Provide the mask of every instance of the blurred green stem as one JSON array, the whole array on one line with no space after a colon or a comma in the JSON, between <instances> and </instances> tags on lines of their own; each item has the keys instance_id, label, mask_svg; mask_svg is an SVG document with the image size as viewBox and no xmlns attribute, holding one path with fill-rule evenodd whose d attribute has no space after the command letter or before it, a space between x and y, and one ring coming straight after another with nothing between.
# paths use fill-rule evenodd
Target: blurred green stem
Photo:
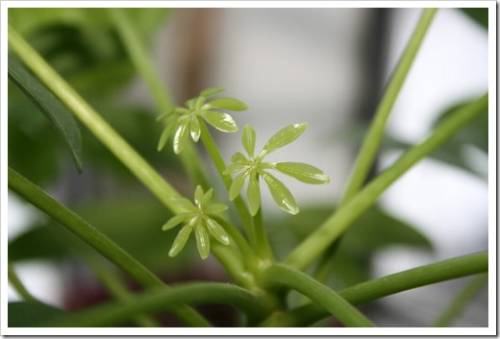
<instances>
[{"instance_id":1,"label":"blurred green stem","mask_svg":"<svg viewBox=\"0 0 500 339\"><path fill-rule=\"evenodd\" d=\"M451 138L455 133L469 123L485 110L488 104L488 95L486 94L455 111L435 129L431 135L421 143L415 146L402 155L396 162L385 170L354 197L341 207L318 228L299 244L286 259L286 263L296 268L303 269L324 252L357 218L374 204L385 190L418 162Z\"/></svg>"},{"instance_id":2,"label":"blurred green stem","mask_svg":"<svg viewBox=\"0 0 500 339\"><path fill-rule=\"evenodd\" d=\"M404 291L444 281L480 273L487 272L488 268L488 252L479 252L472 254L453 258L421 266L386 276L367 281L342 290L339 294L349 302L355 305L368 303L378 299ZM330 314L323 309L323 307L311 303L299 307L285 314L280 315L279 319L280 323L270 322L273 318L263 323L274 326L308 326L324 318Z\"/></svg>"},{"instance_id":3,"label":"blurred green stem","mask_svg":"<svg viewBox=\"0 0 500 339\"><path fill-rule=\"evenodd\" d=\"M143 286L149 288L161 287L166 286L159 278L105 235L84 220L78 215L54 199L37 186L9 167L8 172L8 182L9 188L54 219L89 245L126 272ZM192 326L209 326L210 324L199 314L194 310L186 306L181 306L175 310L179 317Z\"/></svg>"},{"instance_id":4,"label":"blurred green stem","mask_svg":"<svg viewBox=\"0 0 500 339\"><path fill-rule=\"evenodd\" d=\"M461 290L435 322L434 325L436 327L446 327L452 324L455 319L460 315L478 293L486 284L488 280L488 274L481 274L474 278L467 284L463 290Z\"/></svg>"},{"instance_id":5,"label":"blurred green stem","mask_svg":"<svg viewBox=\"0 0 500 339\"><path fill-rule=\"evenodd\" d=\"M370 327L375 325L360 312L335 291L317 281L301 271L296 270L284 265L275 264L264 270L260 278L264 286L271 287L285 286L295 289L309 298L317 305L321 306L345 325L356 327Z\"/></svg>"},{"instance_id":6,"label":"blurred green stem","mask_svg":"<svg viewBox=\"0 0 500 339\"><path fill-rule=\"evenodd\" d=\"M134 22L127 15L126 9L120 8L107 9L115 27L133 63L151 91L152 96L162 114L169 112L175 107L166 85L159 78L158 73L153 66L151 59L141 38L137 33ZM205 187L209 186L207 179L201 169L202 168L198 154L193 146L190 143L179 156L183 165L190 177L192 181L200 184Z\"/></svg>"},{"instance_id":7,"label":"blurred green stem","mask_svg":"<svg viewBox=\"0 0 500 339\"><path fill-rule=\"evenodd\" d=\"M159 289L132 296L128 302L114 302L97 306L81 311L68 314L58 319L54 319L47 323L41 324L42 326L59 327L71 326L72 327L96 327L118 325L123 322L138 314L158 311L169 310L175 308L180 304L227 304L232 305L246 312L249 317L259 319L262 314L266 314L268 310L260 301L256 296L247 290L234 285L223 283L189 283L166 289Z\"/></svg>"},{"instance_id":8,"label":"blurred green stem","mask_svg":"<svg viewBox=\"0 0 500 339\"><path fill-rule=\"evenodd\" d=\"M30 302L37 302L37 300L27 289L19 278L14 268L12 263L8 263L8 280L11 285L15 290L25 301Z\"/></svg>"},{"instance_id":9,"label":"blurred green stem","mask_svg":"<svg viewBox=\"0 0 500 339\"><path fill-rule=\"evenodd\" d=\"M399 60L398 64L392 74L383 96L377 107L374 117L356 159L355 164L347 185L346 189L339 205L341 206L358 193L365 182L368 174L373 165L383 137L387 121L389 116L402 88L413 63L436 13L438 9L432 8L428 8L423 10L419 20ZM341 237L334 242L326 252L323 257L315 272L315 277L318 278L326 279L332 266L331 263L338 247Z\"/></svg>"}]
</instances>

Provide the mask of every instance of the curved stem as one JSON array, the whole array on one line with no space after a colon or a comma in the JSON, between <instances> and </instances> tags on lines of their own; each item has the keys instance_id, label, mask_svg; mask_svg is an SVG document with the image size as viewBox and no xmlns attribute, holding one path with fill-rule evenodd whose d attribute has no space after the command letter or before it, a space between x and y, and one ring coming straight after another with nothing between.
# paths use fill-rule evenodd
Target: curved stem
<instances>
[{"instance_id":1,"label":"curved stem","mask_svg":"<svg viewBox=\"0 0 500 339\"><path fill-rule=\"evenodd\" d=\"M39 325L54 327L96 327L117 325L125 321L138 314L166 310L171 310L175 308L180 304L196 304L215 303L232 305L243 310L251 318L257 318L266 312L256 296L247 290L234 285L222 283L190 283L192 284L180 285L165 289L161 289L150 291L131 297L129 301L125 302L114 302L82 311L73 313Z\"/></svg>"},{"instance_id":2,"label":"curved stem","mask_svg":"<svg viewBox=\"0 0 500 339\"><path fill-rule=\"evenodd\" d=\"M451 303L444 311L439 317L434 324L434 326L439 327L446 327L450 325L464 310L469 303L470 303L480 290L484 287L487 282L488 278L488 274L481 274L471 280L459 294L455 297Z\"/></svg>"},{"instance_id":3,"label":"curved stem","mask_svg":"<svg viewBox=\"0 0 500 339\"><path fill-rule=\"evenodd\" d=\"M78 215L54 199L34 184L11 168L8 169L8 184L10 188L32 204L44 212L100 253L121 268L142 285L149 288L166 286L159 278L105 235L88 223ZM184 320L194 326L206 326L210 324L200 315L194 310L185 306L178 307L177 314Z\"/></svg>"},{"instance_id":4,"label":"curved stem","mask_svg":"<svg viewBox=\"0 0 500 339\"><path fill-rule=\"evenodd\" d=\"M353 304L364 304L393 294L423 286L457 278L485 272L488 270L488 256L486 251L454 258L418 267L361 283L341 291L340 295ZM329 315L325 310L318 306L313 304L308 304L297 308L281 318L287 320L280 324L273 324L276 326L307 326Z\"/></svg>"},{"instance_id":5,"label":"curved stem","mask_svg":"<svg viewBox=\"0 0 500 339\"><path fill-rule=\"evenodd\" d=\"M488 104L488 96L484 95L471 103L456 110L451 116L441 123L427 139L405 153L392 165L384 171L367 186L332 215L315 231L306 238L286 259L286 263L296 268L303 269L322 253L363 213L373 205L387 188L417 163L453 136L459 130L485 111Z\"/></svg>"},{"instance_id":6,"label":"curved stem","mask_svg":"<svg viewBox=\"0 0 500 339\"><path fill-rule=\"evenodd\" d=\"M336 318L347 326L366 327L373 326L373 323L362 314L344 298L333 290L315 280L306 274L286 266L278 265L272 265L263 272L261 277L263 285L268 285L269 287L282 286L290 287L309 297L315 304L319 305L336 317Z\"/></svg>"},{"instance_id":7,"label":"curved stem","mask_svg":"<svg viewBox=\"0 0 500 339\"><path fill-rule=\"evenodd\" d=\"M229 190L232 182L231 176L224 173L226 165L222 156L211 134L206 125L203 121L200 121L201 135L201 139L204 146L213 162L215 167L225 186L226 190ZM239 214L244 226L245 232L250 241L250 243L254 245L256 244L254 227L251 215L248 210L241 197L237 197L234 201L234 204Z\"/></svg>"},{"instance_id":8,"label":"curved stem","mask_svg":"<svg viewBox=\"0 0 500 339\"><path fill-rule=\"evenodd\" d=\"M25 301L30 302L37 302L37 300L27 289L19 278L16 272L15 271L12 263L8 263L8 280L9 282L15 290Z\"/></svg>"},{"instance_id":9,"label":"curved stem","mask_svg":"<svg viewBox=\"0 0 500 339\"><path fill-rule=\"evenodd\" d=\"M385 90L382 98L375 112L375 116L367 133L356 160L355 165L342 200L342 203L347 201L357 193L364 183L373 163L380 146L384 133L386 123L396 100L403 86L407 76L429 28L437 11L437 8L426 8L422 13L413 33L404 50Z\"/></svg>"}]
</instances>

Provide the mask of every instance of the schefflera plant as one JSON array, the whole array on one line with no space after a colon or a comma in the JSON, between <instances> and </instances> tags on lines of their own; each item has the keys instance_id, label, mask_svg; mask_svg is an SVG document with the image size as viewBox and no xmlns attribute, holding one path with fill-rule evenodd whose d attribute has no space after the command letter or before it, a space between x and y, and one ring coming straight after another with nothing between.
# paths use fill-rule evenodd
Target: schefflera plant
<instances>
[{"instance_id":1,"label":"schefflera plant","mask_svg":"<svg viewBox=\"0 0 500 339\"><path fill-rule=\"evenodd\" d=\"M214 219L222 217L222 214L229 208L224 204L212 201L213 195L213 189L210 189L206 192L203 191L202 187L198 185L195 190L194 197L194 205L190 200L183 198L175 199L175 203L184 210L170 219L163 225L162 230L165 231L172 229L180 224L183 224L175 239L169 252L169 257L175 257L185 246L192 232L194 231L197 245L197 249L201 258L206 259L210 252L210 236L219 242L224 245L229 245L230 239L224 228Z\"/></svg>"},{"instance_id":2,"label":"schefflera plant","mask_svg":"<svg viewBox=\"0 0 500 339\"><path fill-rule=\"evenodd\" d=\"M260 178L264 180L276 204L284 211L294 215L299 212L299 208L293 195L285 185L270 172L270 170L276 170L282 173L305 183L314 184L324 184L330 182L330 178L319 169L311 165L300 162L265 162L264 159L270 153L291 143L301 136L307 127L307 123L298 123L287 126L276 133L268 140L259 154L255 155L256 132L250 125L244 125L242 136L242 143L247 155L237 151L231 158L231 162L225 170L225 174L231 174L234 178L229 190L229 199L233 200L240 195L242 188L248 179L247 196L249 210L252 216L256 215L261 207Z\"/></svg>"},{"instance_id":3,"label":"schefflera plant","mask_svg":"<svg viewBox=\"0 0 500 339\"><path fill-rule=\"evenodd\" d=\"M211 87L200 92L199 96L190 99L185 102L185 107L175 107L170 111L164 113L158 117L158 121L164 121L165 127L160 137L157 149L159 151L163 149L169 138L173 135L173 150L175 154L180 154L188 141L189 135L195 144L200 139L201 133L200 119L202 119L215 128L220 131L228 133L233 133L238 131L238 127L231 115L219 110L236 111L243 111L247 109L247 105L242 101L238 99L229 97L214 98L212 97L224 91L224 89L219 87Z\"/></svg>"}]
</instances>

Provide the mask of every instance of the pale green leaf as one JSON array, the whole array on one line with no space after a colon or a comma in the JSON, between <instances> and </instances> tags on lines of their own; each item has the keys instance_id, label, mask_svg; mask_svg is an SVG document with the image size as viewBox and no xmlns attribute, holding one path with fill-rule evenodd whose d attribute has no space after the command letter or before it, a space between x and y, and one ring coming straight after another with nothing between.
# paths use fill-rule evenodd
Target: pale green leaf
<instances>
[{"instance_id":1,"label":"pale green leaf","mask_svg":"<svg viewBox=\"0 0 500 339\"><path fill-rule=\"evenodd\" d=\"M299 123L290 125L280 130L270 138L263 148L263 152L266 154L271 152L277 149L287 145L294 141L304 132L307 127L307 123Z\"/></svg>"},{"instance_id":2,"label":"pale green leaf","mask_svg":"<svg viewBox=\"0 0 500 339\"><path fill-rule=\"evenodd\" d=\"M222 213L226 211L228 208L225 204L219 203L212 203L206 208L205 212L210 215L217 215Z\"/></svg>"},{"instance_id":3,"label":"pale green leaf","mask_svg":"<svg viewBox=\"0 0 500 339\"><path fill-rule=\"evenodd\" d=\"M248 159L240 152L237 152L231 157L231 161L235 163L239 163L246 164L248 163Z\"/></svg>"},{"instance_id":4,"label":"pale green leaf","mask_svg":"<svg viewBox=\"0 0 500 339\"><path fill-rule=\"evenodd\" d=\"M283 183L276 178L272 175L268 173L264 173L262 176L267 184L273 198L279 207L286 212L294 215L299 213L299 208L293 196Z\"/></svg>"},{"instance_id":5,"label":"pale green leaf","mask_svg":"<svg viewBox=\"0 0 500 339\"><path fill-rule=\"evenodd\" d=\"M197 110L198 110L202 107L205 102L206 98L202 96L199 96L196 100L194 104L194 108Z\"/></svg>"},{"instance_id":6,"label":"pale green leaf","mask_svg":"<svg viewBox=\"0 0 500 339\"><path fill-rule=\"evenodd\" d=\"M203 118L211 125L215 128L223 132L228 132L230 133L238 131L238 128L233 118L229 114L222 112L211 111L207 111L202 114Z\"/></svg>"},{"instance_id":7,"label":"pale green leaf","mask_svg":"<svg viewBox=\"0 0 500 339\"><path fill-rule=\"evenodd\" d=\"M181 223L186 221L189 217L191 215L184 213L183 214L179 214L174 216L167 221L162 227L162 231L166 231L171 229L175 227Z\"/></svg>"},{"instance_id":8,"label":"pale green leaf","mask_svg":"<svg viewBox=\"0 0 500 339\"><path fill-rule=\"evenodd\" d=\"M210 218L209 217L206 221L207 228L210 233L216 240L225 245L229 245L230 241L228 234L226 232L222 226L214 220Z\"/></svg>"},{"instance_id":9,"label":"pale green leaf","mask_svg":"<svg viewBox=\"0 0 500 339\"><path fill-rule=\"evenodd\" d=\"M248 166L247 164L237 163L233 163L229 165L224 169L223 174L231 174L237 172L241 172L245 170Z\"/></svg>"},{"instance_id":10,"label":"pale green leaf","mask_svg":"<svg viewBox=\"0 0 500 339\"><path fill-rule=\"evenodd\" d=\"M249 125L245 125L243 129L242 138L242 143L245 149L250 156L254 156L256 134L254 129Z\"/></svg>"},{"instance_id":11,"label":"pale green leaf","mask_svg":"<svg viewBox=\"0 0 500 339\"><path fill-rule=\"evenodd\" d=\"M183 121L177 128L174 135L173 142L173 149L175 154L179 154L183 149L185 146L187 142L188 128L188 121Z\"/></svg>"},{"instance_id":12,"label":"pale green leaf","mask_svg":"<svg viewBox=\"0 0 500 339\"><path fill-rule=\"evenodd\" d=\"M190 121L190 126L189 124L191 138L194 142L198 142L199 139L201 134L201 130L199 121L197 117L195 116L193 116Z\"/></svg>"},{"instance_id":13,"label":"pale green leaf","mask_svg":"<svg viewBox=\"0 0 500 339\"><path fill-rule=\"evenodd\" d=\"M203 196L202 200L201 201L201 205L203 206L207 205L212 198L213 196L213 192L214 192L213 188L210 188Z\"/></svg>"},{"instance_id":14,"label":"pale green leaf","mask_svg":"<svg viewBox=\"0 0 500 339\"><path fill-rule=\"evenodd\" d=\"M165 146L168 140L175 128L175 123L169 123L164 129L160 137L159 142L157 147L157 151L161 151Z\"/></svg>"},{"instance_id":15,"label":"pale green leaf","mask_svg":"<svg viewBox=\"0 0 500 339\"><path fill-rule=\"evenodd\" d=\"M237 198L240 194L242 187L244 184L246 177L244 174L242 174L238 176L232 181L229 191L229 199L232 201Z\"/></svg>"},{"instance_id":16,"label":"pale green leaf","mask_svg":"<svg viewBox=\"0 0 500 339\"><path fill-rule=\"evenodd\" d=\"M330 180L328 176L324 174L321 170L311 165L305 163L295 162L280 162L275 164L275 168L281 172L285 174L293 177L303 182L313 184L324 184L329 182Z\"/></svg>"},{"instance_id":17,"label":"pale green leaf","mask_svg":"<svg viewBox=\"0 0 500 339\"><path fill-rule=\"evenodd\" d=\"M221 98L215 99L209 102L210 107L213 108L220 109L224 109L234 111L242 111L247 109L247 105L243 102L240 100L234 98L224 97L226 98Z\"/></svg>"},{"instance_id":18,"label":"pale green leaf","mask_svg":"<svg viewBox=\"0 0 500 339\"><path fill-rule=\"evenodd\" d=\"M251 215L254 216L256 215L260 207L261 202L260 189L258 180L256 175L252 175L249 180L247 191L247 197L249 206L249 210Z\"/></svg>"},{"instance_id":19,"label":"pale green leaf","mask_svg":"<svg viewBox=\"0 0 500 339\"><path fill-rule=\"evenodd\" d=\"M220 93L224 91L224 88L218 87L211 87L204 89L200 94L200 96L207 97L215 95Z\"/></svg>"},{"instance_id":20,"label":"pale green leaf","mask_svg":"<svg viewBox=\"0 0 500 339\"><path fill-rule=\"evenodd\" d=\"M175 198L171 199L172 203L176 205L179 208L187 212L191 212L196 210L196 208L191 201L185 198L183 198L177 197L179 198Z\"/></svg>"},{"instance_id":21,"label":"pale green leaf","mask_svg":"<svg viewBox=\"0 0 500 339\"><path fill-rule=\"evenodd\" d=\"M199 185L198 184L195 190L194 196L194 200L197 205L200 205L204 195L203 188Z\"/></svg>"},{"instance_id":22,"label":"pale green leaf","mask_svg":"<svg viewBox=\"0 0 500 339\"><path fill-rule=\"evenodd\" d=\"M210 242L209 235L207 231L204 226L200 223L198 223L195 227L195 235L196 239L197 249L202 259L206 259L208 256L210 252Z\"/></svg>"},{"instance_id":23,"label":"pale green leaf","mask_svg":"<svg viewBox=\"0 0 500 339\"><path fill-rule=\"evenodd\" d=\"M179 231L177 235L169 252L169 256L171 257L175 257L185 246L187 242L192 231L193 227L192 225L186 225Z\"/></svg>"}]
</instances>

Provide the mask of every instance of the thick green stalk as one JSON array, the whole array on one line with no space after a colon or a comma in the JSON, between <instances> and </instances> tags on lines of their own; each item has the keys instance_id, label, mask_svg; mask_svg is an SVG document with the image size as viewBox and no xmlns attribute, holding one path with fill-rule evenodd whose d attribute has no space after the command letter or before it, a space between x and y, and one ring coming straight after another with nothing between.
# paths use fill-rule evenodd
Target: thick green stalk
<instances>
[{"instance_id":1,"label":"thick green stalk","mask_svg":"<svg viewBox=\"0 0 500 339\"><path fill-rule=\"evenodd\" d=\"M392 165L384 171L360 192L339 209L297 247L286 259L286 263L296 268L303 269L321 254L363 213L373 205L387 188L417 163L449 139L460 129L466 125L484 111L488 104L488 96L484 95L471 103L456 110L451 116L441 123L425 141L415 146L405 153Z\"/></svg>"},{"instance_id":2,"label":"thick green stalk","mask_svg":"<svg viewBox=\"0 0 500 339\"><path fill-rule=\"evenodd\" d=\"M486 251L477 253L453 258L407 270L361 283L341 291L340 295L352 304L365 304L384 297L423 286L485 272L488 270L488 255ZM286 314L281 315L279 321L281 323L269 322L265 325L282 326L307 326L316 322L330 315L325 310L317 305L311 303L297 308Z\"/></svg>"},{"instance_id":3,"label":"thick green stalk","mask_svg":"<svg viewBox=\"0 0 500 339\"><path fill-rule=\"evenodd\" d=\"M369 172L372 167L383 137L386 123L396 100L402 88L420 47L438 9L432 8L423 9L423 11L415 29L403 52L386 88L383 96L376 110L374 118L368 131L365 138L356 160L355 165L342 200L344 202L353 197L360 189L363 185Z\"/></svg>"},{"instance_id":4,"label":"thick green stalk","mask_svg":"<svg viewBox=\"0 0 500 339\"><path fill-rule=\"evenodd\" d=\"M296 290L308 297L316 304L319 305L329 312L346 326L365 327L373 326L373 323L335 291L313 279L307 274L283 265L272 265L263 272L260 278L262 283L266 286L270 287L285 286Z\"/></svg>"},{"instance_id":5,"label":"thick green stalk","mask_svg":"<svg viewBox=\"0 0 500 339\"><path fill-rule=\"evenodd\" d=\"M176 201L181 195L148 164L92 107L54 70L45 61L12 27L9 27L9 44L19 57L25 64L76 116L134 175L169 209L176 214L183 211Z\"/></svg>"},{"instance_id":6,"label":"thick green stalk","mask_svg":"<svg viewBox=\"0 0 500 339\"><path fill-rule=\"evenodd\" d=\"M376 156L379 150L389 116L402 88L413 63L419 50L436 13L437 9L428 8L424 9L416 26L401 56L397 65L392 74L383 96L376 109L373 120L367 133L356 159L355 164L344 193L339 205L343 205L359 191L365 182L368 174L373 166ZM324 281L330 272L332 259L341 240L339 237L330 247L326 252L323 257L315 272L315 277Z\"/></svg>"},{"instance_id":7,"label":"thick green stalk","mask_svg":"<svg viewBox=\"0 0 500 339\"><path fill-rule=\"evenodd\" d=\"M481 274L471 280L465 287L453 300L439 317L434 324L434 326L439 327L447 327L463 312L466 307L473 299L477 294L486 284L488 280L488 274Z\"/></svg>"},{"instance_id":8,"label":"thick green stalk","mask_svg":"<svg viewBox=\"0 0 500 339\"><path fill-rule=\"evenodd\" d=\"M167 88L158 75L158 73L153 66L149 55L143 42L137 32L134 22L130 20L125 9L118 8L108 9L111 18L118 33L134 65L146 83L159 110L163 113L170 112L174 105L171 97ZM201 171L201 167L199 157L192 145L186 145L185 150L179 156L184 167L193 181L201 184L207 187L207 179Z\"/></svg>"},{"instance_id":9,"label":"thick green stalk","mask_svg":"<svg viewBox=\"0 0 500 339\"><path fill-rule=\"evenodd\" d=\"M94 258L89 255L84 257L87 264L110 293L115 298L123 302L130 301L132 295L127 288L124 282L118 277L118 273L109 268L105 267L99 262L97 258ZM144 314L138 314L131 319L139 326L146 327L160 327L160 324L153 318Z\"/></svg>"},{"instance_id":10,"label":"thick green stalk","mask_svg":"<svg viewBox=\"0 0 500 339\"><path fill-rule=\"evenodd\" d=\"M126 272L143 286L147 288L153 288L166 286L159 278L105 235L88 223L78 215L54 199L37 186L9 167L8 174L8 182L9 188L54 219L108 259ZM185 306L181 306L175 311L181 318L191 325L196 326L206 326L210 324L200 315L194 310Z\"/></svg>"},{"instance_id":11,"label":"thick green stalk","mask_svg":"<svg viewBox=\"0 0 500 339\"><path fill-rule=\"evenodd\" d=\"M274 260L274 254L270 245L263 221L263 208L262 203L257 213L253 218L253 222L256 242L257 249L260 256L268 260ZM259 178L257 175L257 182L259 185Z\"/></svg>"},{"instance_id":12,"label":"thick green stalk","mask_svg":"<svg viewBox=\"0 0 500 339\"><path fill-rule=\"evenodd\" d=\"M167 310L171 310L181 304L208 304L212 303L232 305L244 311L251 318L258 318L268 310L262 304L256 296L247 290L234 285L223 283L189 283L191 284L180 285L165 289L160 289L152 291L148 291L141 294L135 295L127 302L113 302L100 306L66 315L58 319L55 319L39 325L53 327L95 327L119 325L137 314Z\"/></svg>"},{"instance_id":13,"label":"thick green stalk","mask_svg":"<svg viewBox=\"0 0 500 339\"><path fill-rule=\"evenodd\" d=\"M222 156L211 134L206 125L203 121L200 121L201 135L201 139L204 146L213 162L215 167L227 190L229 190L232 182L232 177L228 174L224 174L224 170L226 169L226 165ZM255 232L252 218L246 206L241 197L238 197L234 200L234 204L241 218L245 231L251 244L255 246L256 242L255 237Z\"/></svg>"},{"instance_id":14,"label":"thick green stalk","mask_svg":"<svg viewBox=\"0 0 500 339\"><path fill-rule=\"evenodd\" d=\"M27 289L19 278L16 272L15 271L12 263L8 263L8 280L9 282L15 290L25 301L30 302L37 302L37 300Z\"/></svg>"}]
</instances>

